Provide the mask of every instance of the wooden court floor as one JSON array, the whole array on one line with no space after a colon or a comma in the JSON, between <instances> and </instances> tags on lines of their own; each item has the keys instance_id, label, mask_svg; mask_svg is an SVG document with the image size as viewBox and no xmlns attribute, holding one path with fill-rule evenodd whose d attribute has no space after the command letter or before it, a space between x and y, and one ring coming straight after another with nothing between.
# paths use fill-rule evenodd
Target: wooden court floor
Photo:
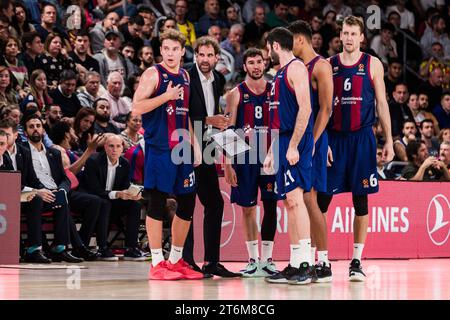
<instances>
[{"instance_id":1,"label":"wooden court floor","mask_svg":"<svg viewBox=\"0 0 450 320\"><path fill-rule=\"evenodd\" d=\"M0 300L21 299L142 299L167 300L238 300L243 299L248 300L361 300L408 300L425 299L450 300L450 259L421 259L419 260L363 260L363 267L368 277L366 283L349 283L347 279L349 261L338 261L332 262L334 278L331 284L312 284L304 286L297 286L265 283L263 279L222 279L218 278L193 281L147 281L149 262L84 262L85 269L80 269L75 266L67 269L49 270L29 270L0 268ZM231 270L236 271L243 267L243 263L225 263ZM278 262L277 267L281 270L287 263Z\"/></svg>"}]
</instances>

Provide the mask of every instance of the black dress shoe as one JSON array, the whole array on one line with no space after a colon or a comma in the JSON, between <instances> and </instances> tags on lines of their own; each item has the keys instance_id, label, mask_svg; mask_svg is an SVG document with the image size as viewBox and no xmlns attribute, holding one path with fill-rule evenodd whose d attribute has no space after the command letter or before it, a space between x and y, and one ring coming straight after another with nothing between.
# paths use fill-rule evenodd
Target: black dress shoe
<instances>
[{"instance_id":1,"label":"black dress shoe","mask_svg":"<svg viewBox=\"0 0 450 320\"><path fill-rule=\"evenodd\" d=\"M213 276L214 275L210 273L206 273L194 262L187 262L192 270L202 273L203 273L203 277L204 279L208 278L212 278Z\"/></svg>"},{"instance_id":2,"label":"black dress shoe","mask_svg":"<svg viewBox=\"0 0 450 320\"><path fill-rule=\"evenodd\" d=\"M84 261L82 258L75 257L65 250L59 253L53 252L51 252L51 260L54 262L63 262L76 263L80 263Z\"/></svg>"},{"instance_id":3,"label":"black dress shoe","mask_svg":"<svg viewBox=\"0 0 450 320\"><path fill-rule=\"evenodd\" d=\"M98 258L98 253L94 251L90 250L84 246L76 248L75 247L72 251L72 254L74 257L81 258L86 261L96 261Z\"/></svg>"},{"instance_id":4,"label":"black dress shoe","mask_svg":"<svg viewBox=\"0 0 450 320\"><path fill-rule=\"evenodd\" d=\"M26 253L25 256L24 261L28 263L35 263L46 264L50 264L52 261L45 256L41 250L35 250L34 252L30 253Z\"/></svg>"},{"instance_id":5,"label":"black dress shoe","mask_svg":"<svg viewBox=\"0 0 450 320\"><path fill-rule=\"evenodd\" d=\"M243 276L239 273L235 273L228 270L221 264L217 262L216 263L210 262L211 263L207 263L202 267L202 271L205 275L207 273L221 277L226 278L230 278L239 277Z\"/></svg>"}]
</instances>

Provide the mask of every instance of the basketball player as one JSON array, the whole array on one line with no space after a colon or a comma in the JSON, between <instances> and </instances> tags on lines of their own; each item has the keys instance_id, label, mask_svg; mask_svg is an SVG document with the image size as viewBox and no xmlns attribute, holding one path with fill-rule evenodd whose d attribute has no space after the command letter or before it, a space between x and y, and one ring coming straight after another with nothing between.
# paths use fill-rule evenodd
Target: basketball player
<instances>
[{"instance_id":1,"label":"basketball player","mask_svg":"<svg viewBox=\"0 0 450 320\"><path fill-rule=\"evenodd\" d=\"M275 191L283 201L288 214L290 247L290 263L284 270L271 276L265 278L268 283L310 284L315 277L314 269L310 266L311 256L310 222L302 193L311 189L312 154L314 145L312 129L311 107L308 72L304 64L293 55L293 34L285 28L278 27L272 30L267 37L267 45L270 57L274 64L280 63L280 67L272 83L271 93L271 127L279 130L278 146L273 140L264 164L266 172L273 172L274 168L277 168Z\"/></svg>"},{"instance_id":2,"label":"basketball player","mask_svg":"<svg viewBox=\"0 0 450 320\"><path fill-rule=\"evenodd\" d=\"M323 213L327 212L330 203L334 194L346 192L352 192L352 199L355 212L354 227L354 245L353 256L349 270L349 281L365 281L365 276L361 266L361 259L367 232L369 220L368 213L368 194L378 193L378 184L376 163L376 142L372 127L375 122L377 114L385 134L385 143L383 149L382 159L387 162L392 161L394 154L389 111L386 96L383 66L379 59L360 51L360 45L364 38L364 24L361 19L353 16L349 16L344 19L340 37L343 44L343 52L329 58L333 73L334 88L333 113L328 126L329 145L332 153L333 163L328 169L327 192L323 194L319 192L318 203Z\"/></svg>"},{"instance_id":3,"label":"basketball player","mask_svg":"<svg viewBox=\"0 0 450 320\"><path fill-rule=\"evenodd\" d=\"M294 55L303 61L308 70L310 84L311 102L314 124L313 133L315 145L313 157L312 182L312 188L310 192L305 192L304 196L311 223L311 235L313 247L311 254L311 264L314 265L315 261L315 255L314 244L318 246L318 263L315 267L317 275L317 282L328 282L332 280L331 266L328 259L326 218L321 212L317 202L317 192L326 192L327 174L327 163L328 137L325 129L329 120L332 111L333 85L332 70L330 64L322 57L315 52L312 46L312 33L310 25L304 21L300 20L290 25L289 29L294 35Z\"/></svg>"},{"instance_id":4,"label":"basketball player","mask_svg":"<svg viewBox=\"0 0 450 320\"><path fill-rule=\"evenodd\" d=\"M245 277L253 277L270 276L277 272L272 259L273 246L276 229L276 218L277 198L274 192L275 175L265 175L263 168L264 157L260 161L260 155L267 153L269 121L270 85L263 77L265 66L261 50L254 48L250 48L243 53L244 70L247 74L245 80L236 86L227 97L226 114L230 114L230 124L237 129L242 129L241 133L250 130L251 145L257 147L252 149L250 157L248 153L238 159L235 164L225 164L225 179L232 186L231 197L231 202L237 204L242 207L244 231L249 258L249 262L245 269L241 270L241 274ZM258 230L256 219L256 210L258 187L260 188L264 211L264 216L261 227L262 253L261 260L259 255Z\"/></svg>"},{"instance_id":5,"label":"basketball player","mask_svg":"<svg viewBox=\"0 0 450 320\"><path fill-rule=\"evenodd\" d=\"M149 198L149 206L147 212L146 226L152 258L152 264L149 274L149 280L203 279L203 274L193 270L181 259L183 247L195 207L195 176L190 155L186 158L186 144L192 143L194 149L195 163L199 163L201 155L199 146L194 137L188 114L189 108L189 77L187 72L180 67L180 61L185 52L185 37L178 30L168 30L160 36L163 62L146 70L143 74L133 100L133 114L142 115L143 125L145 129L145 172L144 183L145 193ZM169 194L175 194L177 198L177 211L172 223L172 245L168 261L165 261L162 250L162 225L166 201ZM178 155L183 157L180 164L176 164L173 158Z\"/></svg>"}]
</instances>

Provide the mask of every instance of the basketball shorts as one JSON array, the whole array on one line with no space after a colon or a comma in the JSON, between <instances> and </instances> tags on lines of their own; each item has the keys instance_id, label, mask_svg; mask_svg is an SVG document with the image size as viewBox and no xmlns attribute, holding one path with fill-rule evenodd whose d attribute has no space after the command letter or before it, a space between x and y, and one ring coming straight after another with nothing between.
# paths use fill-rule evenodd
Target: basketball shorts
<instances>
[{"instance_id":1,"label":"basketball shorts","mask_svg":"<svg viewBox=\"0 0 450 320\"><path fill-rule=\"evenodd\" d=\"M286 155L291 138L291 134L279 134L278 153L274 160L274 168L276 171L276 182L275 191L278 195L278 199L286 199L286 194L294 190L298 187L307 192L310 191L312 184L311 174L312 170L312 152L314 143L313 134L309 132L304 134L298 146L299 156L299 161L294 165L290 165L286 159ZM275 150L273 150L273 151L275 155Z\"/></svg>"},{"instance_id":2,"label":"basketball shorts","mask_svg":"<svg viewBox=\"0 0 450 320\"><path fill-rule=\"evenodd\" d=\"M318 140L315 145L314 154L312 160L312 186L316 191L321 192L327 192L327 164L328 142L328 136L326 131L324 131Z\"/></svg>"},{"instance_id":3,"label":"basketball shorts","mask_svg":"<svg viewBox=\"0 0 450 320\"><path fill-rule=\"evenodd\" d=\"M190 193L195 191L195 175L192 163L188 163L174 164L171 158L171 150L161 150L150 146L146 143L145 158L144 185L144 189L156 189L162 192L176 195Z\"/></svg>"},{"instance_id":4,"label":"basketball shorts","mask_svg":"<svg viewBox=\"0 0 450 320\"><path fill-rule=\"evenodd\" d=\"M342 132L328 131L329 145L333 154L333 161L332 166L328 168L327 175L327 194L332 195L347 192L351 192L355 195L364 195L378 192L378 183L376 165L376 141L371 125L354 132Z\"/></svg>"},{"instance_id":5,"label":"basketball shorts","mask_svg":"<svg viewBox=\"0 0 450 320\"><path fill-rule=\"evenodd\" d=\"M258 187L259 187L261 194L261 200L276 200L278 196L274 193L275 181L275 175L266 175L263 171L263 166L260 164L235 164L233 167L236 173L238 186L231 189L231 202L243 207L251 207L257 205Z\"/></svg>"}]
</instances>

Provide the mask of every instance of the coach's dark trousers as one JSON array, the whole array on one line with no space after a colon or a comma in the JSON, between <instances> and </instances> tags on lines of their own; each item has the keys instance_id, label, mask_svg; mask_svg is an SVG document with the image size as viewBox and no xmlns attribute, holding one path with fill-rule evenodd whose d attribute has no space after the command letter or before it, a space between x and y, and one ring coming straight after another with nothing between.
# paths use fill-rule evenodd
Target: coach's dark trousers
<instances>
[{"instance_id":1,"label":"coach's dark trousers","mask_svg":"<svg viewBox=\"0 0 450 320\"><path fill-rule=\"evenodd\" d=\"M202 164L195 168L195 172L197 185L197 193L200 201L204 207L203 233L204 241L204 261L211 262L220 262L220 244L222 217L223 217L224 202L220 191L218 177L215 165ZM191 223L183 251L183 259L189 263L194 262L193 253L194 240L193 229L193 223Z\"/></svg>"}]
</instances>

